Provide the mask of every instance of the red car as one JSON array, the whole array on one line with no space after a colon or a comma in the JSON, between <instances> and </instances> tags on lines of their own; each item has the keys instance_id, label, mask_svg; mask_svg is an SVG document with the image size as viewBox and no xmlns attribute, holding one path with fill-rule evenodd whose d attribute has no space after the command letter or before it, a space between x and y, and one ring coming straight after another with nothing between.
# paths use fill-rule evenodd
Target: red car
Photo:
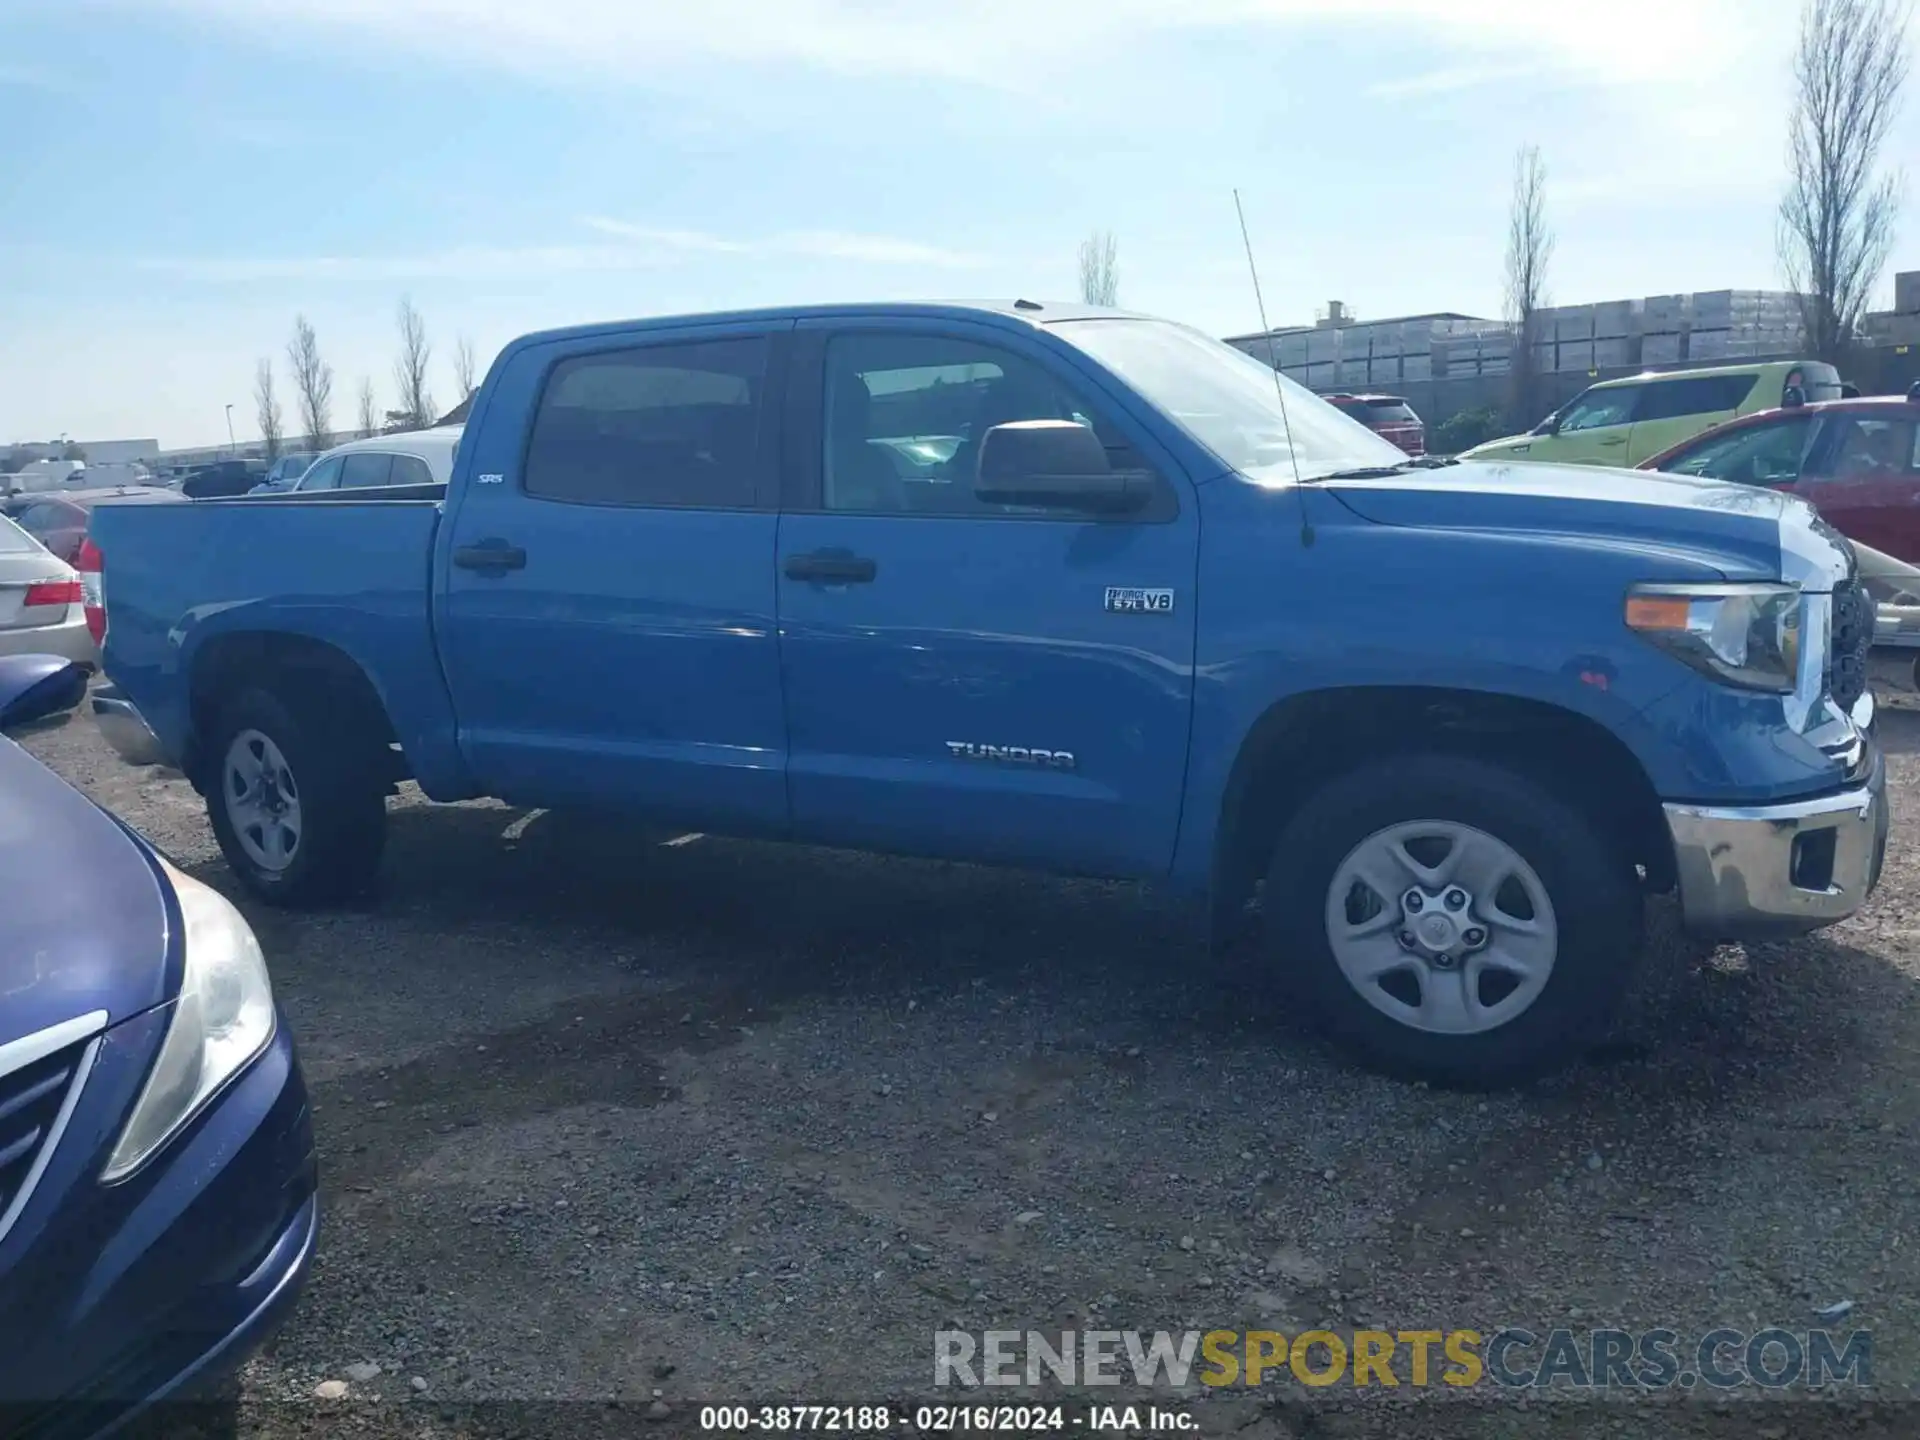
<instances>
[{"instance_id":1,"label":"red car","mask_svg":"<svg viewBox=\"0 0 1920 1440\"><path fill-rule=\"evenodd\" d=\"M1920 563L1920 385L1918 381L1905 397L1859 397L1783 407L1740 417L1677 445L1643 462L1641 468L1771 487L1802 496L1844 535L1909 563Z\"/></svg>"},{"instance_id":2,"label":"red car","mask_svg":"<svg viewBox=\"0 0 1920 1440\"><path fill-rule=\"evenodd\" d=\"M1323 396L1333 406L1413 456L1425 455L1425 430L1423 422L1402 397L1382 394L1355 394L1336 393Z\"/></svg>"},{"instance_id":3,"label":"red car","mask_svg":"<svg viewBox=\"0 0 1920 1440\"><path fill-rule=\"evenodd\" d=\"M57 557L72 564L87 533L91 509L99 503L158 503L182 501L185 497L176 492L159 486L130 486L113 488L20 494L5 502L0 510Z\"/></svg>"}]
</instances>

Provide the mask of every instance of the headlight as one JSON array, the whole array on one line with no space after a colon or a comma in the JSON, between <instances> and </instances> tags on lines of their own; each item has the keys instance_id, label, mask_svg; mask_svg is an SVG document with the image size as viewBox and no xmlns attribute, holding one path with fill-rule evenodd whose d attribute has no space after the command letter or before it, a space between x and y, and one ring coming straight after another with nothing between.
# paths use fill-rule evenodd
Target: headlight
<instances>
[{"instance_id":1,"label":"headlight","mask_svg":"<svg viewBox=\"0 0 1920 1440\"><path fill-rule=\"evenodd\" d=\"M1797 587L1779 584L1711 584L1634 586L1626 599L1625 618L1629 627L1694 668L1722 682L1744 688L1784 693L1794 691L1802 646L1802 597Z\"/></svg>"},{"instance_id":2,"label":"headlight","mask_svg":"<svg viewBox=\"0 0 1920 1440\"><path fill-rule=\"evenodd\" d=\"M255 936L241 914L217 892L160 861L173 886L184 922L184 976L181 990L158 1057L101 1177L107 1183L126 1177L171 1140L221 1088L264 1050L278 1023L266 966Z\"/></svg>"}]
</instances>

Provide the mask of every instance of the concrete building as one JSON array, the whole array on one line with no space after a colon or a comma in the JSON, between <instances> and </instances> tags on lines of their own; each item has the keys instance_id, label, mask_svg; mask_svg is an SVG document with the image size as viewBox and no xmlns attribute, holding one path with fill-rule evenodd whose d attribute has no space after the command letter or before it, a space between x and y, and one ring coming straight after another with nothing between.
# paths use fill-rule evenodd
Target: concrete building
<instances>
[{"instance_id":1,"label":"concrete building","mask_svg":"<svg viewBox=\"0 0 1920 1440\"><path fill-rule=\"evenodd\" d=\"M76 442L84 454L89 465L120 465L141 462L151 465L158 461L161 452L158 440L153 438L117 440L81 440Z\"/></svg>"},{"instance_id":2,"label":"concrete building","mask_svg":"<svg viewBox=\"0 0 1920 1440\"><path fill-rule=\"evenodd\" d=\"M1466 409L1505 409L1511 386L1515 329L1503 320L1446 312L1362 322L1336 300L1311 324L1228 338L1229 343L1321 393L1383 391L1403 396L1432 426ZM1549 407L1557 407L1595 381L1655 370L1721 365L1749 360L1795 358L1801 348L1797 296L1782 291L1720 290L1553 307L1536 314L1532 364ZM1902 393L1920 373L1920 270L1895 275L1895 309L1866 315L1850 379L1865 393Z\"/></svg>"}]
</instances>

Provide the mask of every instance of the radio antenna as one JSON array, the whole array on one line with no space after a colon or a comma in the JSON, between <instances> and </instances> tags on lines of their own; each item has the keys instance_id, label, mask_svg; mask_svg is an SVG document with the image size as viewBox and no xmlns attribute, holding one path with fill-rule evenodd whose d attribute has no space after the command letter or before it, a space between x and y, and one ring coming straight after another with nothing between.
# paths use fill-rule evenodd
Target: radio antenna
<instances>
[{"instance_id":1,"label":"radio antenna","mask_svg":"<svg viewBox=\"0 0 1920 1440\"><path fill-rule=\"evenodd\" d=\"M1268 321L1240 193L1236 186L1232 192L1255 296L1257 311L1267 346L1269 365L1272 373L1297 495L1301 511L1301 540L1304 547L1314 544L1313 530L1307 516L1297 453L1292 439L1286 399L1276 352L1273 332Z\"/></svg>"}]
</instances>

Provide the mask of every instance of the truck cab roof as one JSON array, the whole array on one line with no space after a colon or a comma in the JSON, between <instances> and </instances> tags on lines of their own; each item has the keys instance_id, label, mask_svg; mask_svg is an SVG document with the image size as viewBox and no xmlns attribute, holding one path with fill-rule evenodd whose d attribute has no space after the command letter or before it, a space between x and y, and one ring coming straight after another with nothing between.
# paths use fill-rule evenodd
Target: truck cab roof
<instances>
[{"instance_id":1,"label":"truck cab roof","mask_svg":"<svg viewBox=\"0 0 1920 1440\"><path fill-rule=\"evenodd\" d=\"M588 338L601 334L623 334L698 326L710 326L868 317L889 319L922 318L933 320L977 319L1005 325L1018 323L1036 327L1064 321L1096 318L1153 319L1137 312L1070 302L1036 301L1018 298L1002 300L831 303L692 313L553 328L524 335L514 342L512 349L559 340Z\"/></svg>"}]
</instances>

